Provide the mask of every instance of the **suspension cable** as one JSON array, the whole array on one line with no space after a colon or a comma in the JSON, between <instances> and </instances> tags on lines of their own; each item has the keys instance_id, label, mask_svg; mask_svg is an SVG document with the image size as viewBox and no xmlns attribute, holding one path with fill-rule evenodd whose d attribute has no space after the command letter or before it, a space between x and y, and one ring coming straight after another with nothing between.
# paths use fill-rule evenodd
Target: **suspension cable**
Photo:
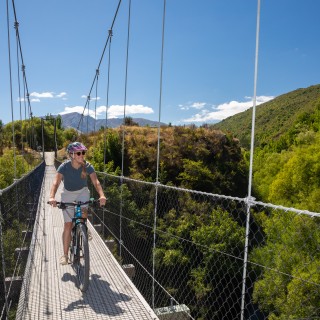
<instances>
[{"instance_id":1,"label":"suspension cable","mask_svg":"<svg viewBox=\"0 0 320 320\"><path fill-rule=\"evenodd\" d=\"M94 133L96 130L96 112L97 106L98 94L98 90L99 74L99 69L96 70L97 76L96 86L95 99L94 114Z\"/></svg>"},{"instance_id":2,"label":"suspension cable","mask_svg":"<svg viewBox=\"0 0 320 320\"><path fill-rule=\"evenodd\" d=\"M163 5L162 31L161 57L160 66L160 83L159 102L158 123L157 134L158 138L157 143L157 164L156 173L155 196L154 216L153 245L153 258L152 256L153 262L153 271L152 269L153 274L152 297L152 305L155 310L155 262L156 242L157 220L158 194L159 178L160 151L160 128L162 100L162 92L163 70L163 66L164 44L165 28L166 6L166 0L164 0Z\"/></svg>"},{"instance_id":3,"label":"suspension cable","mask_svg":"<svg viewBox=\"0 0 320 320\"><path fill-rule=\"evenodd\" d=\"M21 128L21 145L22 155L24 155L23 150L23 132L22 127L23 129L22 122L22 111L21 94L20 75L20 67L19 50L19 46L18 33L19 23L16 21L14 25L14 27L16 31L16 50L17 68L18 87L19 99L20 114Z\"/></svg>"},{"instance_id":4,"label":"suspension cable","mask_svg":"<svg viewBox=\"0 0 320 320\"><path fill-rule=\"evenodd\" d=\"M110 74L111 56L112 31L111 29L109 30L110 42L109 48L108 63L107 84L107 89L106 108L105 126L104 133L104 166L103 168L105 173L106 159L106 153L107 141L108 121L108 117L109 99L109 94L110 78ZM105 185L105 178L104 180L104 187Z\"/></svg>"},{"instance_id":5,"label":"suspension cable","mask_svg":"<svg viewBox=\"0 0 320 320\"><path fill-rule=\"evenodd\" d=\"M99 74L99 69L96 70L97 75L96 88L95 93L95 97L94 114L94 126L93 131L95 134L96 128L96 121L97 123L96 116L97 103L98 97L98 90ZM94 150L96 150L96 139L94 139ZM95 151L93 154L93 158L95 161Z\"/></svg>"},{"instance_id":6,"label":"suspension cable","mask_svg":"<svg viewBox=\"0 0 320 320\"><path fill-rule=\"evenodd\" d=\"M87 98L88 103L87 118L87 135L89 132L89 118L90 106L90 102L91 98L89 95Z\"/></svg>"},{"instance_id":7,"label":"suspension cable","mask_svg":"<svg viewBox=\"0 0 320 320\"><path fill-rule=\"evenodd\" d=\"M19 28L16 29L17 34L17 38L20 54L21 63L23 67L23 74L24 82L26 90L26 95L28 100L29 112L30 117L32 117L32 113L31 106L29 98L29 93L27 80L25 70L25 65L22 52L21 40L20 39ZM15 21L15 25L17 24L19 25L17 18L17 17L14 0L12 0L12 4Z\"/></svg>"},{"instance_id":8,"label":"suspension cable","mask_svg":"<svg viewBox=\"0 0 320 320\"><path fill-rule=\"evenodd\" d=\"M15 140L14 118L13 103L13 97L12 78L12 73L11 54L10 34L9 9L9 7L8 0L6 1L7 5L7 34L8 40L7 38L8 44L8 54L9 72L10 92L11 115L12 123L12 144L14 156L14 179L18 178L17 177L16 159Z\"/></svg>"},{"instance_id":9,"label":"suspension cable","mask_svg":"<svg viewBox=\"0 0 320 320\"><path fill-rule=\"evenodd\" d=\"M111 39L110 32L108 32L108 36L99 61L98 66L95 70L99 70L108 44ZM117 7L116 12L113 19L110 30L111 29L112 30L115 23L116 17L117 17L120 6L122 0L119 0ZM84 107L82 114L77 127L77 130L79 130L84 114L86 108L88 104L88 100L87 100ZM95 82L97 79L97 74L96 72L92 83L90 88L88 96L90 96L94 86Z\"/></svg>"},{"instance_id":10,"label":"suspension cable","mask_svg":"<svg viewBox=\"0 0 320 320\"><path fill-rule=\"evenodd\" d=\"M254 145L255 123L256 101L257 76L258 72L258 54L259 44L260 22L260 0L258 0L257 4L256 33L256 45L255 56L254 79L254 87L252 121L251 139L250 158L249 178L247 204L246 230L245 244L244 253L244 258L243 279L242 286L241 309L241 320L245 319L244 318L245 299L246 287L247 267L249 239L250 225L250 212L251 204L252 180L253 165Z\"/></svg>"},{"instance_id":11,"label":"suspension cable","mask_svg":"<svg viewBox=\"0 0 320 320\"><path fill-rule=\"evenodd\" d=\"M122 134L122 157L121 174L123 177L124 173L124 156L125 128L126 111L127 89L128 69L128 61L129 51L130 33L130 29L131 9L131 0L129 0L128 22L127 31L127 37L126 56L126 60L125 75L125 79L124 98L124 104L123 108L124 112L123 115Z\"/></svg>"},{"instance_id":12,"label":"suspension cable","mask_svg":"<svg viewBox=\"0 0 320 320\"><path fill-rule=\"evenodd\" d=\"M120 199L121 197L120 212L120 248L119 253L121 259L122 257L122 219L123 197L123 186L124 166L124 162L125 130L126 106L127 90L128 66L129 47L130 37L130 31L131 9L131 0L129 0L128 18L127 35L126 59L125 78L124 100L124 112L123 116L122 133L122 151L121 172L121 194Z\"/></svg>"},{"instance_id":13,"label":"suspension cable","mask_svg":"<svg viewBox=\"0 0 320 320\"><path fill-rule=\"evenodd\" d=\"M29 92L27 79L25 69L26 69L23 57L22 49L19 31L19 28L16 28L16 36L20 53L20 57L22 69L23 78L24 90L24 99L25 113L25 120L27 119L26 114L26 101L27 99L28 109L28 118L31 119L30 125L29 138L29 147L33 148L32 147L34 144L32 140L34 136L33 117L33 115L30 100L30 96ZM18 26L19 24L17 20L17 16L16 11L14 0L12 0L12 4L15 21L15 26ZM27 137L28 133L27 126L26 127L26 131L25 136L27 142Z\"/></svg>"}]
</instances>

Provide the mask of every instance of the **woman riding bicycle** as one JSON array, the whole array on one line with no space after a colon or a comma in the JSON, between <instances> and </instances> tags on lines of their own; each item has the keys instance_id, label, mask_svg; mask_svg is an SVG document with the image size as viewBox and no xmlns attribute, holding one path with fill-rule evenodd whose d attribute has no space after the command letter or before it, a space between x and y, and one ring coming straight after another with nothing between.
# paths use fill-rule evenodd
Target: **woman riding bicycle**
<instances>
[{"instance_id":1,"label":"woman riding bicycle","mask_svg":"<svg viewBox=\"0 0 320 320\"><path fill-rule=\"evenodd\" d=\"M50 193L49 203L55 208L57 205L55 195L60 184L63 178L64 183L64 187L61 193L61 202L77 202L79 201L84 202L89 200L90 196L90 192L87 186L87 175L89 175L94 186L99 195L100 206L104 206L106 202L106 198L93 166L84 160L87 149L81 142L73 142L68 145L66 149L70 159L61 164L58 168ZM67 208L63 209L64 223L64 229L62 234L64 255L60 259L60 263L64 265L68 264L68 251L71 239L72 224L72 220L74 213L74 208ZM82 207L83 216L87 217L87 207Z\"/></svg>"}]
</instances>

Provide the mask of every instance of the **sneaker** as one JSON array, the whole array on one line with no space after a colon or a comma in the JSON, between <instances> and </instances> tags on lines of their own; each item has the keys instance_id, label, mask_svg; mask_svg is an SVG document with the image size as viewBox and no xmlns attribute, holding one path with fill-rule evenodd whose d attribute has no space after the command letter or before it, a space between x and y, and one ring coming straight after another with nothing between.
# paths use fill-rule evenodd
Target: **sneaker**
<instances>
[{"instance_id":1,"label":"sneaker","mask_svg":"<svg viewBox=\"0 0 320 320\"><path fill-rule=\"evenodd\" d=\"M60 264L63 265L67 265L69 262L68 256L67 255L63 255L60 259Z\"/></svg>"},{"instance_id":2,"label":"sneaker","mask_svg":"<svg viewBox=\"0 0 320 320\"><path fill-rule=\"evenodd\" d=\"M88 228L87 234L89 242L91 239L92 241L92 235L90 230Z\"/></svg>"}]
</instances>

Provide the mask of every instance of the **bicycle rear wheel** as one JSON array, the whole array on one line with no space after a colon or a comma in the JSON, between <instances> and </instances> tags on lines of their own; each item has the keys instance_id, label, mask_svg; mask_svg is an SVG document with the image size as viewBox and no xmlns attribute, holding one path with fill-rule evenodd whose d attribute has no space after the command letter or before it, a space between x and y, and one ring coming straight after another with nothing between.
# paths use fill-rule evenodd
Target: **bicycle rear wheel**
<instances>
[{"instance_id":1,"label":"bicycle rear wheel","mask_svg":"<svg viewBox=\"0 0 320 320\"><path fill-rule=\"evenodd\" d=\"M89 270L90 268L89 249L86 226L81 223L77 225L76 234L76 250L74 260L74 265L77 276L77 285L82 292L86 291L89 283Z\"/></svg>"}]
</instances>

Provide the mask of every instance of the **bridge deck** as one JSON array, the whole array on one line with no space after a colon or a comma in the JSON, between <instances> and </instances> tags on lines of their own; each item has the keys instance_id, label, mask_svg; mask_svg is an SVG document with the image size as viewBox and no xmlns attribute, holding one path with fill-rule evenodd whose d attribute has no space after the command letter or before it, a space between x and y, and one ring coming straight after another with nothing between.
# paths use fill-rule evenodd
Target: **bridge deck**
<instances>
[{"instance_id":1,"label":"bridge deck","mask_svg":"<svg viewBox=\"0 0 320 320\"><path fill-rule=\"evenodd\" d=\"M40 198L40 207L33 237L35 248L33 258L28 260L31 272L28 279L24 279L20 297L17 318L22 319L109 319L117 320L124 319L159 319L130 280L93 227L89 225L93 238L89 243L90 247L90 283L87 291L84 295L75 285L76 278L75 273L71 265L63 266L59 264L59 259L62 254L62 242L63 218L60 210L52 207L46 203L56 170L46 154L47 165L43 185L43 192Z\"/></svg>"}]
</instances>

